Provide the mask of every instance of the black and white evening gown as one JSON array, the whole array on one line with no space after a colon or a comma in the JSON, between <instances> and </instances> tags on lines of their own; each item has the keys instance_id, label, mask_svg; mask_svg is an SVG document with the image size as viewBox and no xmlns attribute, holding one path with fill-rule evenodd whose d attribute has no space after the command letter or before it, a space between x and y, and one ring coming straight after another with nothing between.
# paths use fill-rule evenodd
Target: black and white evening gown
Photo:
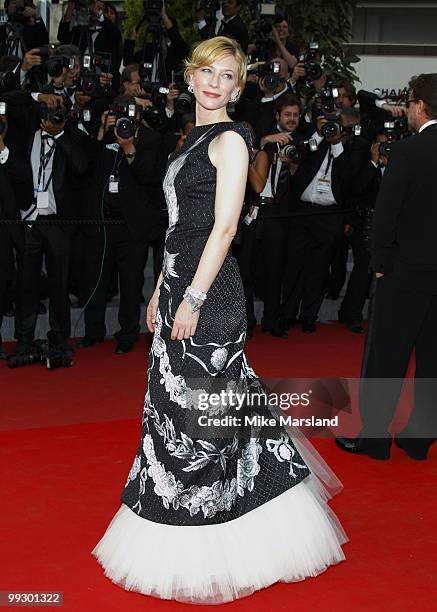
<instances>
[{"instance_id":1,"label":"black and white evening gown","mask_svg":"<svg viewBox=\"0 0 437 612\"><path fill-rule=\"evenodd\" d=\"M169 216L156 327L149 358L148 383L144 406L141 440L122 495L122 504L93 553L111 580L127 589L162 598L194 603L222 603L244 596L278 581L292 582L316 575L345 558L341 546L347 539L336 517L327 505L328 499L341 485L324 461L304 438L297 438L284 428L273 440L261 432L241 438L205 440L191 437L186 432L187 414L196 409L187 399L186 380L220 377L222 381L237 381L243 386L257 380L243 352L246 326L244 294L235 258L228 253L201 309L196 334L188 340L174 341L170 338L175 313L193 277L214 222L216 172L208 157L208 146L216 136L226 130L235 130L251 148L249 133L242 123L224 122L194 127L181 149L170 156L164 187Z\"/></svg>"}]
</instances>

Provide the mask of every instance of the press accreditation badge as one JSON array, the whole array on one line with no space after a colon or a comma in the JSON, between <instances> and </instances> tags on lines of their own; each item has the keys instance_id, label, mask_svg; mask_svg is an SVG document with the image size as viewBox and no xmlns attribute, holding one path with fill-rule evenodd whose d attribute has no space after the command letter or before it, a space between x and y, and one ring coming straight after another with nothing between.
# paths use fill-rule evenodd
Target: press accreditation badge
<instances>
[{"instance_id":1,"label":"press accreditation badge","mask_svg":"<svg viewBox=\"0 0 437 612\"><path fill-rule=\"evenodd\" d=\"M48 191L38 191L36 195L37 195L37 209L48 209L49 205Z\"/></svg>"},{"instance_id":2,"label":"press accreditation badge","mask_svg":"<svg viewBox=\"0 0 437 612\"><path fill-rule=\"evenodd\" d=\"M118 180L115 176L111 175L109 181L109 193L118 194L119 192L119 184Z\"/></svg>"},{"instance_id":3,"label":"press accreditation badge","mask_svg":"<svg viewBox=\"0 0 437 612\"><path fill-rule=\"evenodd\" d=\"M316 189L317 193L329 193L331 190L331 181L328 179L323 178L319 178L317 181Z\"/></svg>"}]
</instances>

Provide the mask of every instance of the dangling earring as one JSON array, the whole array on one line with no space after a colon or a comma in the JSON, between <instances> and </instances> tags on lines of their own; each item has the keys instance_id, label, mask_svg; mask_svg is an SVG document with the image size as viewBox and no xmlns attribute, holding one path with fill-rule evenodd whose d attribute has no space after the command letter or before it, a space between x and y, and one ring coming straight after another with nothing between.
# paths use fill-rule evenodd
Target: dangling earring
<instances>
[{"instance_id":1,"label":"dangling earring","mask_svg":"<svg viewBox=\"0 0 437 612\"><path fill-rule=\"evenodd\" d=\"M194 94L194 91L193 86L191 81L188 85L188 91L192 94Z\"/></svg>"},{"instance_id":2,"label":"dangling earring","mask_svg":"<svg viewBox=\"0 0 437 612\"><path fill-rule=\"evenodd\" d=\"M239 91L237 90L235 90L231 95L229 99L229 102L233 103L237 101L239 95Z\"/></svg>"}]
</instances>

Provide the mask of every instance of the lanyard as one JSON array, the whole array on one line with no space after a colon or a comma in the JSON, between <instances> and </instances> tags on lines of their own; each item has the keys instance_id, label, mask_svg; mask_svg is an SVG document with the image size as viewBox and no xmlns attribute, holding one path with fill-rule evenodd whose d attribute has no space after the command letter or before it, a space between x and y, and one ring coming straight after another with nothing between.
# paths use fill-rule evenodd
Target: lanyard
<instances>
[{"instance_id":1,"label":"lanyard","mask_svg":"<svg viewBox=\"0 0 437 612\"><path fill-rule=\"evenodd\" d=\"M330 145L329 149L328 158L327 164L323 175L324 180L326 178L330 169L333 158L333 155L332 150Z\"/></svg>"},{"instance_id":2,"label":"lanyard","mask_svg":"<svg viewBox=\"0 0 437 612\"><path fill-rule=\"evenodd\" d=\"M38 173L38 181L37 185L38 191L47 191L48 186L52 178L53 168L52 168L49 176L44 187L45 171L50 161L54 154L55 146L55 140L52 145L48 145L49 147L46 152L44 144L46 139L45 140L41 134L40 159L40 163ZM42 186L42 189L39 187Z\"/></svg>"}]
</instances>

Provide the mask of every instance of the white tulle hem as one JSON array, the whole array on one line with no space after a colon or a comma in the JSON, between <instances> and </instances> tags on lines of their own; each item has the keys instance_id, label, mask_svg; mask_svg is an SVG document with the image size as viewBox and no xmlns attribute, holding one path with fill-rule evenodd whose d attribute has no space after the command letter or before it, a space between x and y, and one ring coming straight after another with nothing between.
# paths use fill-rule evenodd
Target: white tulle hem
<instances>
[{"instance_id":1,"label":"white tulle hem","mask_svg":"<svg viewBox=\"0 0 437 612\"><path fill-rule=\"evenodd\" d=\"M310 475L304 481L270 501L234 520L214 525L194 526L174 526L157 523L142 518L122 504L103 537L92 552L104 569L107 577L124 588L164 599L172 599L186 603L219 604L243 597L277 582L293 582L317 575L345 558L341 546L347 538L336 516L328 506L326 492L316 477Z\"/></svg>"}]
</instances>

